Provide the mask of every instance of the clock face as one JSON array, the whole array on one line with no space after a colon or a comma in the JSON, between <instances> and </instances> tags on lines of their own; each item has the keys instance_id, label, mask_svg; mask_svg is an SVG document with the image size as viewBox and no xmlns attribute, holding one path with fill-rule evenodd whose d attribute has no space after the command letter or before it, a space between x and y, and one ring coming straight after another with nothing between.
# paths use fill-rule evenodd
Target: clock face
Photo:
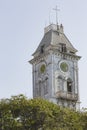
<instances>
[{"instance_id":1,"label":"clock face","mask_svg":"<svg viewBox=\"0 0 87 130\"><path fill-rule=\"evenodd\" d=\"M68 70L68 64L66 62L62 62L60 65L60 69L64 72L67 72Z\"/></svg>"},{"instance_id":2,"label":"clock face","mask_svg":"<svg viewBox=\"0 0 87 130\"><path fill-rule=\"evenodd\" d=\"M45 72L46 68L45 64L42 64L40 68L40 72L43 73Z\"/></svg>"}]
</instances>

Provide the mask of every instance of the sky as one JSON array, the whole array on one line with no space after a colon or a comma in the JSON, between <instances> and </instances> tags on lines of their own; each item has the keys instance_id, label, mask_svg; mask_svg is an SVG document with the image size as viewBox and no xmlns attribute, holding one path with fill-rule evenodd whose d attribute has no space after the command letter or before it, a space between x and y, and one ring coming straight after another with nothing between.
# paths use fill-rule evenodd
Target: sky
<instances>
[{"instance_id":1,"label":"sky","mask_svg":"<svg viewBox=\"0 0 87 130\"><path fill-rule=\"evenodd\" d=\"M52 9L56 7L56 4L60 10L58 13L58 20L59 24L63 24L64 28L64 32L73 45L78 51L77 55L83 56L79 62L79 83L80 95L81 107L87 107L87 73L87 68L86 70L87 64L87 0L0 0L0 99L3 98L9 98L14 95L23 94L30 98L32 98L32 67L29 63L28 61L32 59L32 55L35 50L39 44L44 34L44 27L49 25L49 23L54 23L55 25L56 19L56 14L54 10Z\"/></svg>"}]
</instances>

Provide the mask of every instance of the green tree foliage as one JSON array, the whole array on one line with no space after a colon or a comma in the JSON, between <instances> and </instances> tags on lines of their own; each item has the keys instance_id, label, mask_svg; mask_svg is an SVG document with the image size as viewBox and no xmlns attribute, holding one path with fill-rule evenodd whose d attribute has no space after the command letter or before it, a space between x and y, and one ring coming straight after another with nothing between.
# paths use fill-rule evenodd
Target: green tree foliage
<instances>
[{"instance_id":1,"label":"green tree foliage","mask_svg":"<svg viewBox=\"0 0 87 130\"><path fill-rule=\"evenodd\" d=\"M17 96L13 96L9 99L2 99L0 102L0 130L86 130L87 128L87 112L77 112L73 110L71 110L67 108L63 108L50 102L49 102L46 100L38 98L39 99L28 99L23 95L19 95Z\"/></svg>"}]
</instances>

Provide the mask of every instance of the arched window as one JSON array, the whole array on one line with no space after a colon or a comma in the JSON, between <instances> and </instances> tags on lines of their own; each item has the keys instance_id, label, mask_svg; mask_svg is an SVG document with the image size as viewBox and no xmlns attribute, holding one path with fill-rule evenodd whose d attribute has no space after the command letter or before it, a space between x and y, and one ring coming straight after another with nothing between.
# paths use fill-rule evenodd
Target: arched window
<instances>
[{"instance_id":1,"label":"arched window","mask_svg":"<svg viewBox=\"0 0 87 130\"><path fill-rule=\"evenodd\" d=\"M40 77L38 80L38 86L39 84L38 89L38 96L41 96L41 89L42 79Z\"/></svg>"},{"instance_id":2,"label":"arched window","mask_svg":"<svg viewBox=\"0 0 87 130\"><path fill-rule=\"evenodd\" d=\"M67 81L67 91L68 93L72 93L72 80L69 78Z\"/></svg>"},{"instance_id":3,"label":"arched window","mask_svg":"<svg viewBox=\"0 0 87 130\"><path fill-rule=\"evenodd\" d=\"M61 92L63 89L63 77L62 76L58 76L58 88Z\"/></svg>"},{"instance_id":4,"label":"arched window","mask_svg":"<svg viewBox=\"0 0 87 130\"><path fill-rule=\"evenodd\" d=\"M49 87L48 82L48 75L45 76L44 87L44 94L46 95L48 92L48 85Z\"/></svg>"}]
</instances>

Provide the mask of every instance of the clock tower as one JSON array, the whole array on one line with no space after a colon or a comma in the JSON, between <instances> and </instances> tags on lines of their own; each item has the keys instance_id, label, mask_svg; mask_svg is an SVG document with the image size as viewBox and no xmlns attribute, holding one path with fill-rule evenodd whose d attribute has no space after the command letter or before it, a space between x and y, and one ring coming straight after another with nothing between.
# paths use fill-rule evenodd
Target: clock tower
<instances>
[{"instance_id":1,"label":"clock tower","mask_svg":"<svg viewBox=\"0 0 87 130\"><path fill-rule=\"evenodd\" d=\"M44 31L44 35L39 45L36 50L33 54L33 59L29 61L32 65L33 83L33 97L35 98L40 97L46 99L55 103L61 106L66 107L72 108L76 110L79 110L80 106L79 92L78 79L78 61L81 57L77 55L76 54L77 51L73 46L64 33L63 29L63 25L50 24L50 25L45 28Z\"/></svg>"}]
</instances>

